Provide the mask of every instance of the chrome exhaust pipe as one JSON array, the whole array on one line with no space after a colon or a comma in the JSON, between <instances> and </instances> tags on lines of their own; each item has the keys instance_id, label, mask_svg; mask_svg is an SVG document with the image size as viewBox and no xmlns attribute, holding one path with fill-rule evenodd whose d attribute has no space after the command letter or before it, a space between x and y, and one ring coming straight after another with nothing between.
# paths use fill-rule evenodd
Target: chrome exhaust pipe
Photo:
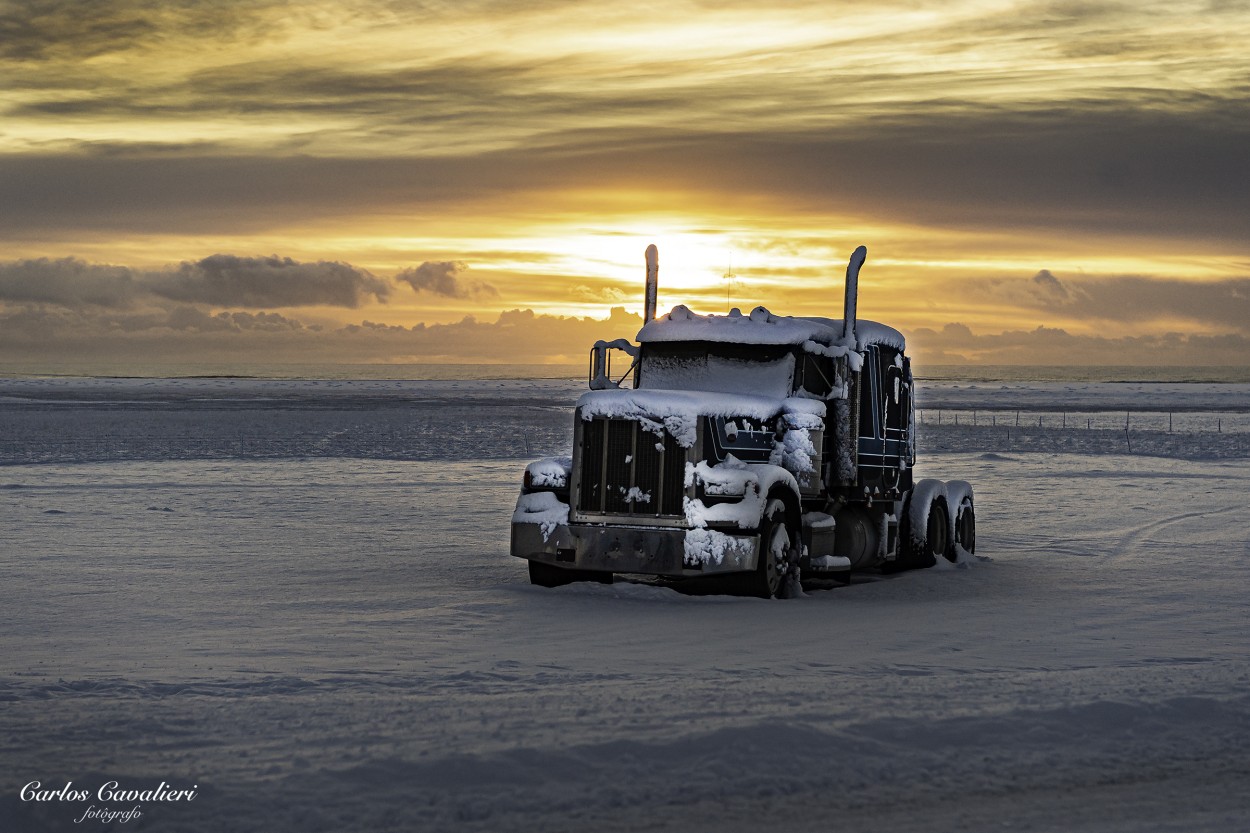
<instances>
[{"instance_id":1,"label":"chrome exhaust pipe","mask_svg":"<svg viewBox=\"0 0 1250 833\"><path fill-rule=\"evenodd\" d=\"M844 322L843 339L851 344L855 343L857 295L857 286L859 272L866 258L866 247L861 245L852 253L846 272L844 309Z\"/></svg>"},{"instance_id":2,"label":"chrome exhaust pipe","mask_svg":"<svg viewBox=\"0 0 1250 833\"><path fill-rule=\"evenodd\" d=\"M644 324L655 319L657 304L658 280L658 248L652 243L645 251L646 269L646 276L644 302Z\"/></svg>"}]
</instances>

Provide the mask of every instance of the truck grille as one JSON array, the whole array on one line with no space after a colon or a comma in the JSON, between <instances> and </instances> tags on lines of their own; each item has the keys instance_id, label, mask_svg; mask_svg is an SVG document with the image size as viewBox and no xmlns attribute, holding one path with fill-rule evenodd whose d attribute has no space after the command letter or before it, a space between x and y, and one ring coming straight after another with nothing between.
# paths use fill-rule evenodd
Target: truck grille
<instances>
[{"instance_id":1,"label":"truck grille","mask_svg":"<svg viewBox=\"0 0 1250 833\"><path fill-rule=\"evenodd\" d=\"M660 435L644 430L640 423L630 420L596 418L582 423L581 469L577 510L585 513L623 515L642 517L679 517L683 515L686 452L667 431Z\"/></svg>"}]
</instances>

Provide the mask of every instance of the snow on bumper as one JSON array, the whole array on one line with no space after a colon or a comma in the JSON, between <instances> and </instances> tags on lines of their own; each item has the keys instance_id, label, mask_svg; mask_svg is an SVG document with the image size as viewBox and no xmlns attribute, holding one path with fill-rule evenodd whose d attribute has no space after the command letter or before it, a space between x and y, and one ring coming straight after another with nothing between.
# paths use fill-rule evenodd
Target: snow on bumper
<instances>
[{"instance_id":1,"label":"snow on bumper","mask_svg":"<svg viewBox=\"0 0 1250 833\"><path fill-rule=\"evenodd\" d=\"M542 525L515 521L512 525L511 554L518 557L573 569L675 576L693 576L754 570L758 562L759 536L752 534L731 534L709 529L659 528L622 525L555 524L545 536Z\"/></svg>"}]
</instances>

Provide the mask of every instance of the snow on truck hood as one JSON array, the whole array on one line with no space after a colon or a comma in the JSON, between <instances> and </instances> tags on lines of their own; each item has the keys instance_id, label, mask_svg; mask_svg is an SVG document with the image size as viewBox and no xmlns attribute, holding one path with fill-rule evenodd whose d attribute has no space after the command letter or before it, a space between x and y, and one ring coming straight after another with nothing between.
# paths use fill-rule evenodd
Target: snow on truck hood
<instances>
[{"instance_id":1,"label":"snow on truck hood","mask_svg":"<svg viewBox=\"0 0 1250 833\"><path fill-rule=\"evenodd\" d=\"M798 397L778 398L754 395L659 389L613 389L587 392L578 399L577 407L583 419L588 420L598 417L634 419L644 423L653 423L657 432L662 424L683 448L694 446L699 416L734 418L747 417L764 421L783 414L797 427L818 427L825 414L825 402Z\"/></svg>"},{"instance_id":2,"label":"snow on truck hood","mask_svg":"<svg viewBox=\"0 0 1250 833\"><path fill-rule=\"evenodd\" d=\"M694 313L681 304L669 313L645 324L636 336L639 343L695 341L771 345L801 345L809 341L825 346L837 345L842 339L843 319L815 317L796 317L775 315L761 305L746 316L735 308L726 315L705 315ZM905 350L905 339L896 329L873 321L859 319L856 323L857 350L872 344L882 344L901 351Z\"/></svg>"}]
</instances>

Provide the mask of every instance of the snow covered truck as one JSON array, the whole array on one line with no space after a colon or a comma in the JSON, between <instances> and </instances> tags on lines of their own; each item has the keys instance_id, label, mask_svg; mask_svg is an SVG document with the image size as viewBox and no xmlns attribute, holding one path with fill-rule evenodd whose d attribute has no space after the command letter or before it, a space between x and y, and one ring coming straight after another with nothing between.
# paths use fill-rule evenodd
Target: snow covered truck
<instances>
[{"instance_id":1,"label":"snow covered truck","mask_svg":"<svg viewBox=\"0 0 1250 833\"><path fill-rule=\"evenodd\" d=\"M527 560L532 583L552 587L576 581L610 582L615 573L683 578L719 576L727 591L766 597L790 594L801 578L849 582L850 571L870 569L889 571L929 566L975 548L974 492L965 481L914 480L915 432L912 374L903 336L892 327L856 318L857 283L867 249L859 246L847 265L843 319L779 316L760 306L747 314L699 315L682 306L656 318L658 252L647 248L644 323L635 340L597 341L590 353L589 391L576 402L572 456L542 459L527 466L511 526L511 554ZM614 354L623 354L630 366L615 381L611 367Z\"/></svg>"}]
</instances>

